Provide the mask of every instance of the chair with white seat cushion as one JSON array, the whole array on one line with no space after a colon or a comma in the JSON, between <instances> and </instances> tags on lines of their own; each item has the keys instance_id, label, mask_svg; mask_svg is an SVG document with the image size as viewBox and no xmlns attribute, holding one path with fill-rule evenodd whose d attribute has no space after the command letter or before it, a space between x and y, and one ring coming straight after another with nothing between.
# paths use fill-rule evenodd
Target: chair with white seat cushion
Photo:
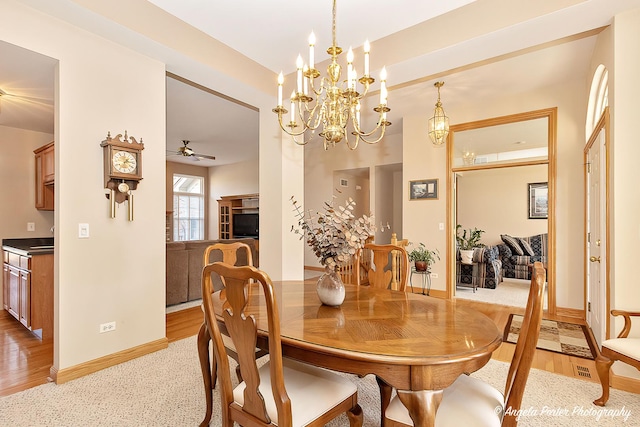
<instances>
[{"instance_id":1,"label":"chair with white seat cushion","mask_svg":"<svg viewBox=\"0 0 640 427\"><path fill-rule=\"evenodd\" d=\"M593 403L599 406L604 406L609 399L610 377L610 369L614 361L621 361L634 367L640 371L640 338L628 338L631 327L631 317L640 317L640 312L632 312L620 310L611 310L612 316L623 316L625 323L623 328L617 338L606 340L602 343L602 349L596 359L596 367L602 387L602 396L594 401Z\"/></svg>"},{"instance_id":2,"label":"chair with white seat cushion","mask_svg":"<svg viewBox=\"0 0 640 427\"><path fill-rule=\"evenodd\" d=\"M206 411L205 416L201 424L208 425L212 417L213 405L213 389L216 385L217 375L216 362L214 358L210 361L210 353L209 344L211 340L210 334L206 325L206 319L204 319L197 336L197 342L198 350L206 396ZM213 260L217 260L221 259L224 263L231 265L246 265L253 266L253 258L251 249L246 243L240 242L222 243L218 242L205 248L203 256L203 265L211 264ZM238 360L236 350L231 339L223 333L222 338L227 352L234 360ZM225 286L223 282L219 281L212 285L212 290ZM256 348L257 358L266 355L266 351ZM242 380L241 375L238 369L237 376L240 382Z\"/></svg>"},{"instance_id":3,"label":"chair with white seat cushion","mask_svg":"<svg viewBox=\"0 0 640 427\"><path fill-rule=\"evenodd\" d=\"M345 377L330 371L283 358L281 343L279 314L272 283L267 274L251 266L236 267L219 262L204 266L202 279L203 301L207 326L214 343L214 352L217 363L218 381L221 386L222 426L231 427L236 423L245 427L258 426L278 426L282 427L305 426L322 426L345 411L352 427L362 427L363 412L357 402L357 385ZM236 388L232 386L228 356L214 309L214 299L211 274L218 275L225 282L226 298L221 315L226 330L235 345L243 381ZM267 313L269 361L259 368L255 351L258 335L258 328L249 303L257 291L263 294Z\"/></svg>"},{"instance_id":4,"label":"chair with white seat cushion","mask_svg":"<svg viewBox=\"0 0 640 427\"><path fill-rule=\"evenodd\" d=\"M516 415L519 411L526 382L533 360L540 331L543 309L543 300L546 272L541 263L536 262L534 266L529 295L520 334L518 338L508 373L504 395L488 384L476 378L466 375L460 375L452 385L443 390L442 399L436 413L435 427L452 426L478 427L499 426L517 426ZM396 394L385 413L385 427L414 426L406 408Z\"/></svg>"}]
</instances>

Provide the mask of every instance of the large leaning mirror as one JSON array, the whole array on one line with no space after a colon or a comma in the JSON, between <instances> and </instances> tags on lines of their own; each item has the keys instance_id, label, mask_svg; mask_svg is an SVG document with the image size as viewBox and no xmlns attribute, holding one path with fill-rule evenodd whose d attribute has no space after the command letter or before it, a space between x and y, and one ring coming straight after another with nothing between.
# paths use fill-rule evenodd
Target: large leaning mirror
<instances>
[{"instance_id":1,"label":"large leaning mirror","mask_svg":"<svg viewBox=\"0 0 640 427\"><path fill-rule=\"evenodd\" d=\"M525 307L528 292L532 262L541 260L547 268L548 290L547 311L555 313L554 223L556 108L551 108L455 125L451 127L448 146L448 169L449 243L447 293L449 297L473 299L484 302ZM466 229L468 234L475 229L483 230L479 241L485 246L482 252L477 252L472 262L461 260L455 228L459 223L461 236ZM480 293L476 288L483 288Z\"/></svg>"}]
</instances>

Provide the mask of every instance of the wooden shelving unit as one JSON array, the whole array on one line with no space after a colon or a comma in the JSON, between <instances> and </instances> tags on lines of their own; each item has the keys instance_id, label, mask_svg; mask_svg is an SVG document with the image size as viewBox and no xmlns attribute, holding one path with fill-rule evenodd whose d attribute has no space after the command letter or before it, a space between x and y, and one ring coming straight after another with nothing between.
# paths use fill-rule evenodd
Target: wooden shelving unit
<instances>
[{"instance_id":1,"label":"wooden shelving unit","mask_svg":"<svg viewBox=\"0 0 640 427\"><path fill-rule=\"evenodd\" d=\"M223 196L218 200L219 214L219 239L229 239L234 238L233 233L233 213L257 213L259 209L259 194L253 194Z\"/></svg>"}]
</instances>

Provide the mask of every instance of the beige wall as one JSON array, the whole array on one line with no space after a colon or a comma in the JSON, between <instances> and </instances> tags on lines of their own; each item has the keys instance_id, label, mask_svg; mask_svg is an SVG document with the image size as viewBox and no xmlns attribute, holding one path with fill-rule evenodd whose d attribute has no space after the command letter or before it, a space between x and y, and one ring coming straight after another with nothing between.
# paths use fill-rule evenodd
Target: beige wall
<instances>
[{"instance_id":1,"label":"beige wall","mask_svg":"<svg viewBox=\"0 0 640 427\"><path fill-rule=\"evenodd\" d=\"M386 222L387 211L383 208L379 211L379 206L388 206L390 200L377 200L376 189L376 182L380 166L402 163L402 138L400 134L385 135L382 142L375 145L361 143L355 151L351 151L342 143L325 151L322 146L322 141L318 138L304 147L304 194L297 193L293 194L299 202L304 201L303 205L305 209L317 210L321 209L325 201L330 201L334 193L334 171L340 171L365 168L369 168L369 210L374 213L378 227L381 221ZM311 266L319 266L317 259L308 246L304 244L305 250L304 265ZM296 223L294 215L285 211L284 223L290 228ZM285 138L285 144L289 144L293 149L303 150L291 142L291 138ZM384 241L389 242L390 234L387 229ZM379 179L384 180L388 178L384 174ZM389 214L394 211L390 209Z\"/></svg>"},{"instance_id":2,"label":"beige wall","mask_svg":"<svg viewBox=\"0 0 640 427\"><path fill-rule=\"evenodd\" d=\"M4 183L0 192L0 239L17 238L52 237L51 227L54 223L54 213L50 211L40 211L35 208L35 171L34 150L50 142L55 138L51 134L29 131L4 126L0 126L0 182ZM36 231L27 231L27 222L34 222ZM3 296L0 292L0 308L3 301Z\"/></svg>"},{"instance_id":3,"label":"beige wall","mask_svg":"<svg viewBox=\"0 0 640 427\"><path fill-rule=\"evenodd\" d=\"M640 191L637 184L638 159L640 155L640 147L637 136L638 122L637 114L640 95L640 86L637 79L640 74L640 56L638 52L638 40L640 40L640 9L616 16L613 26L613 63L611 63L611 53L602 55L601 60L609 70L610 104L613 118L612 125L611 191L610 195L612 208L612 250L610 262L611 272L611 308L633 310L638 310L640 299L640 288L634 284L637 282L637 268L634 253L640 244L640 227L638 217L640 210ZM611 335L617 334L622 327L621 318L612 323ZM640 336L640 332L637 328L631 332L636 336Z\"/></svg>"},{"instance_id":4,"label":"beige wall","mask_svg":"<svg viewBox=\"0 0 640 427\"><path fill-rule=\"evenodd\" d=\"M457 222L465 229L476 227L484 231L481 242L487 245L502 243L500 235L505 234L518 237L524 237L548 232L547 219L528 219L528 183L547 182L547 165L541 165L516 167L463 172L458 175L457 184Z\"/></svg>"},{"instance_id":5,"label":"beige wall","mask_svg":"<svg viewBox=\"0 0 640 427\"><path fill-rule=\"evenodd\" d=\"M55 273L54 366L62 369L165 337L164 233L165 197L165 65L13 2L1 2L0 13L5 21L0 28L0 39L51 57L59 61L56 77L55 132L56 150ZM135 221L127 222L126 205L118 206L116 219L109 218L109 202L105 197L101 142L110 130L113 135L126 131L132 136L144 140L145 148L142 154L144 178L135 192ZM116 320L117 330L106 334L98 334L99 324ZM89 223L90 239L77 239L78 223ZM47 37L35 35L34 28Z\"/></svg>"},{"instance_id":6,"label":"beige wall","mask_svg":"<svg viewBox=\"0 0 640 427\"><path fill-rule=\"evenodd\" d=\"M558 106L557 153L558 169L557 173L556 222L556 244L557 258L562 261L557 264L556 279L557 306L562 307L583 308L583 284L582 251L576 251L583 246L582 227L583 210L582 169L582 151L585 139L584 124L586 111L588 87L586 80L578 78L572 82L532 92L520 94L516 97L506 98L496 94L491 103L476 104L471 102L460 105L447 105L447 113L452 123L461 123ZM404 117L404 182L418 179L439 178L440 190L440 200L409 201L407 196L404 203L404 234L410 239L424 242L429 246L436 247L444 254L446 250L446 233L438 229L438 224L446 222L446 150L425 142L427 121L421 116ZM439 277L432 280L433 289L445 290L445 261L433 266Z\"/></svg>"}]
</instances>

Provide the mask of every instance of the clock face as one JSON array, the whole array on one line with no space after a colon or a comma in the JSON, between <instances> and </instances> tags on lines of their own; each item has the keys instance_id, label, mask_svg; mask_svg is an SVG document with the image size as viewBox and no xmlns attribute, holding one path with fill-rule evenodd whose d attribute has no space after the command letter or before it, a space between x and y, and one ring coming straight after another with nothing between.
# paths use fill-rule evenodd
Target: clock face
<instances>
[{"instance_id":1,"label":"clock face","mask_svg":"<svg viewBox=\"0 0 640 427\"><path fill-rule=\"evenodd\" d=\"M135 173L136 169L137 163L135 156L131 153L127 151L114 151L112 158L113 167L117 172L128 174Z\"/></svg>"}]
</instances>

